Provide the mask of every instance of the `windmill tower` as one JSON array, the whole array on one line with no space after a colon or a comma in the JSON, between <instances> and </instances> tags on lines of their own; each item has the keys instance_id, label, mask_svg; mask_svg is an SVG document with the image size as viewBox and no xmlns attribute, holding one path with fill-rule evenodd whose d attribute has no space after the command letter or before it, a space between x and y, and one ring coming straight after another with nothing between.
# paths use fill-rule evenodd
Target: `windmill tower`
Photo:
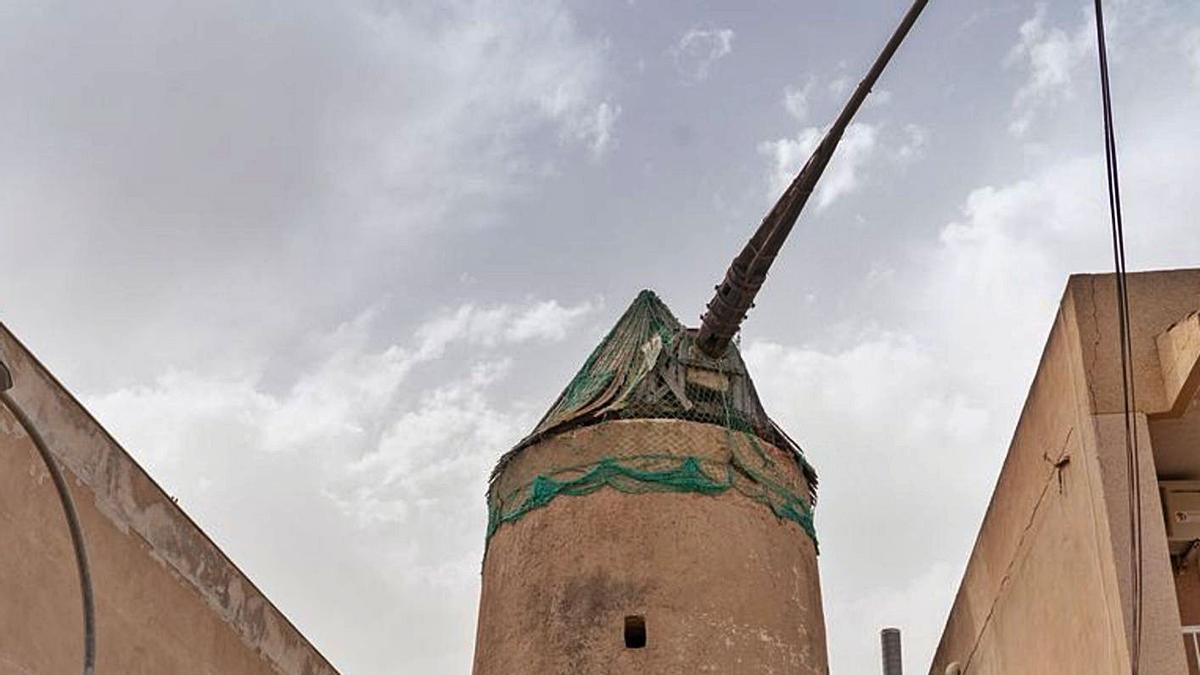
<instances>
[{"instance_id":1,"label":"windmill tower","mask_svg":"<svg viewBox=\"0 0 1200 675\"><path fill-rule=\"evenodd\" d=\"M812 519L815 474L799 450L764 413L736 347L714 360L695 349L695 331L686 330L652 292L642 291L532 433L499 461L488 492L489 522L475 660L475 675L510 673L579 673L762 672L765 664L787 673L825 673L825 642Z\"/></svg>"},{"instance_id":2,"label":"windmill tower","mask_svg":"<svg viewBox=\"0 0 1200 675\"><path fill-rule=\"evenodd\" d=\"M684 327L652 291L641 292L530 435L501 458L492 475L487 496L489 517L473 675L660 673L782 673L809 675L828 674L813 517L816 475L799 448L765 413L733 338L775 258L853 116L928 0L917 0L814 153L727 271L697 330Z\"/></svg>"}]
</instances>

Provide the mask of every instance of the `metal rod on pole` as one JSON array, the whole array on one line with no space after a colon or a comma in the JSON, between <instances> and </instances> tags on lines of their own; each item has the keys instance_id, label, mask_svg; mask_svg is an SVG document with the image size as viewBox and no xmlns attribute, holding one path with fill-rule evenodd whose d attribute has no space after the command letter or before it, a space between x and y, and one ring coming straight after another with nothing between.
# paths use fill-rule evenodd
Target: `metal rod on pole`
<instances>
[{"instance_id":1,"label":"metal rod on pole","mask_svg":"<svg viewBox=\"0 0 1200 675\"><path fill-rule=\"evenodd\" d=\"M75 556L81 591L84 640L82 675L94 675L96 655L95 604L89 564L80 520L64 476L56 460L33 421L8 391L13 385L11 373L4 364L0 361L0 401L10 412L34 444L50 475L60 501L67 524Z\"/></svg>"},{"instance_id":2,"label":"metal rod on pole","mask_svg":"<svg viewBox=\"0 0 1200 675\"><path fill-rule=\"evenodd\" d=\"M897 28L800 172L764 219L748 243L733 261L703 316L696 343L704 353L713 358L718 358L724 353L752 305L776 256L831 158L847 127L929 0L915 0Z\"/></svg>"}]
</instances>

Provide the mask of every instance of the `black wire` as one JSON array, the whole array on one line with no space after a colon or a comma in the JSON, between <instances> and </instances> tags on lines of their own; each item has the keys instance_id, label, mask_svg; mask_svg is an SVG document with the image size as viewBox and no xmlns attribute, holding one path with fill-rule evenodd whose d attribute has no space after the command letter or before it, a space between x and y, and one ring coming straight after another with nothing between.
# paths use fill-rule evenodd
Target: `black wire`
<instances>
[{"instance_id":1,"label":"black wire","mask_svg":"<svg viewBox=\"0 0 1200 675\"><path fill-rule=\"evenodd\" d=\"M8 392L0 391L0 399L5 404L33 442L49 472L58 494L63 511L67 521L73 546L80 581L83 609L84 631L84 652L83 675L94 675L96 650L94 597L89 566L81 527L76 509L63 474L36 427Z\"/></svg>"},{"instance_id":2,"label":"black wire","mask_svg":"<svg viewBox=\"0 0 1200 675\"><path fill-rule=\"evenodd\" d=\"M1141 523L1142 506L1138 438L1136 430L1136 394L1132 366L1132 346L1130 312L1117 154L1103 16L1102 0L1095 0L1098 53L1103 110L1106 164L1110 215L1117 296L1119 333L1121 344L1122 389L1127 467L1127 486L1130 498L1128 523L1130 532L1132 629L1131 644L1131 671L1136 675L1140 667L1142 612L1142 574L1143 550Z\"/></svg>"}]
</instances>

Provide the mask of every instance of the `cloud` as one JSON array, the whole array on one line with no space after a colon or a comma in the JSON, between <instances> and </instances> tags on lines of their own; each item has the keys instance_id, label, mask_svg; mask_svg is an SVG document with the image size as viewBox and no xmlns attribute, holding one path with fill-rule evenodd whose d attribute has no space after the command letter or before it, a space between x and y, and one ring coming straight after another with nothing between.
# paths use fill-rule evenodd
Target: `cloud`
<instances>
[{"instance_id":1,"label":"cloud","mask_svg":"<svg viewBox=\"0 0 1200 675\"><path fill-rule=\"evenodd\" d=\"M616 123L622 112L622 106L605 101L597 105L592 112L572 120L565 128L569 137L584 143L588 148L594 158L600 158L612 147Z\"/></svg>"},{"instance_id":2,"label":"cloud","mask_svg":"<svg viewBox=\"0 0 1200 675\"><path fill-rule=\"evenodd\" d=\"M878 589L854 595L848 594L829 599L825 606L827 623L858 628L860 632L836 631L830 635L830 650L843 654L856 652L862 654L860 670L850 672L871 673L879 668L880 630L885 627L900 627L905 672L925 673L929 665L926 654L932 654L941 636L942 624L930 619L943 613L952 602L958 586L960 571L957 565L937 563L916 574L907 584L894 588ZM927 537L924 541L937 544Z\"/></svg>"},{"instance_id":3,"label":"cloud","mask_svg":"<svg viewBox=\"0 0 1200 675\"><path fill-rule=\"evenodd\" d=\"M1014 120L1010 124L1010 132L1016 136L1023 136L1039 111L1053 108L1056 103L1074 96L1075 71L1095 49L1095 39L1086 21L1069 33L1062 29L1046 26L1046 7L1039 4L1033 17L1022 23L1019 29L1019 40L1006 57L1005 64L1010 67L1018 67L1025 71L1026 81L1017 90L1013 99Z\"/></svg>"},{"instance_id":4,"label":"cloud","mask_svg":"<svg viewBox=\"0 0 1200 675\"><path fill-rule=\"evenodd\" d=\"M823 566L821 572L830 652L839 671L861 672L876 659L879 627L898 624L906 629L906 666L918 673L941 632L936 617L943 616L957 585L957 571L979 509L967 508L976 493L987 490L991 477L979 461L980 444L996 431L998 419L962 383L950 364L940 358L938 346L923 336L864 330L833 351L755 341L743 351L768 411L790 434L800 439L821 477L821 493L816 522L824 560L838 559L836 567ZM941 542L935 550L909 545L914 540ZM878 553L886 551L887 565L880 566Z\"/></svg>"},{"instance_id":5,"label":"cloud","mask_svg":"<svg viewBox=\"0 0 1200 675\"><path fill-rule=\"evenodd\" d=\"M689 83L697 83L707 79L714 64L731 53L734 36L734 31L730 29L708 29L692 28L685 33L671 49L677 70Z\"/></svg>"},{"instance_id":6,"label":"cloud","mask_svg":"<svg viewBox=\"0 0 1200 675\"><path fill-rule=\"evenodd\" d=\"M1181 47L1193 70L1193 75L1197 84L1200 84L1200 29L1195 29L1186 34L1182 40Z\"/></svg>"},{"instance_id":7,"label":"cloud","mask_svg":"<svg viewBox=\"0 0 1200 675\"><path fill-rule=\"evenodd\" d=\"M127 387L89 398L86 403L140 462L201 522L221 524L211 532L222 546L345 672L392 672L398 669L426 672L462 672L468 668L486 514L481 494L494 458L531 428L538 407L495 392L513 371L513 348L561 340L591 305L564 306L554 301L453 309L418 328L403 342L372 348L371 339L378 312L367 312L319 339L310 362L295 365L296 381L274 392L261 372L232 377L186 369L167 372L149 384ZM346 597L334 600L312 578L328 573L347 581ZM414 622L412 607L420 607L421 622Z\"/></svg>"},{"instance_id":8,"label":"cloud","mask_svg":"<svg viewBox=\"0 0 1200 675\"><path fill-rule=\"evenodd\" d=\"M417 408L404 411L385 429L376 446L346 469L344 474L329 490L346 512L362 525L394 527L431 525L414 519L431 516L445 521L440 526L463 530L464 524L456 520L455 500L465 500L476 493L496 457L496 448L511 447L529 428L534 420L524 410L515 414L505 406L496 406L485 393L490 385L509 374L512 361L502 360L475 364L466 375L457 380L423 393ZM428 559L421 572L445 584L460 586L463 580L445 575L436 557L423 550L414 553ZM464 537L461 550L474 553L479 543ZM472 524L465 531L472 534L478 529Z\"/></svg>"},{"instance_id":9,"label":"cloud","mask_svg":"<svg viewBox=\"0 0 1200 675\"><path fill-rule=\"evenodd\" d=\"M1052 147L1032 169L1010 167L1007 180L979 183L960 196L957 208L927 239L914 238L882 268L873 262L863 281L863 293L887 310L857 316L834 329L811 332L813 343L748 340L743 350L767 410L803 445L822 478L817 527L822 543L822 577L832 669L848 672L871 672L878 668L878 629L893 624L904 629L906 669L923 673L935 646L1069 274L1108 271L1111 260L1103 155L1051 138ZM1129 262L1136 269L1194 266L1200 252L1193 214L1200 212L1200 197L1177 177L1200 173L1200 156L1180 151L1194 134L1200 91L1176 89L1181 72L1177 39L1163 39L1124 54L1123 70L1142 73L1139 91L1176 93L1123 99L1122 179ZM903 128L905 139L880 124L876 152L899 161L907 144L918 154L932 152L919 130ZM1068 126L1095 121L1095 107L1060 101L1056 113ZM1039 35L1073 35L1043 22ZM910 541L936 542L914 551ZM878 551L887 551L887 565L878 565ZM1050 86L1047 98L1061 95Z\"/></svg>"},{"instance_id":10,"label":"cloud","mask_svg":"<svg viewBox=\"0 0 1200 675\"><path fill-rule=\"evenodd\" d=\"M1017 136L1024 136L1034 121L1059 111L1083 91L1097 98L1098 73L1095 18L1091 5L1082 6L1076 22L1069 26L1053 25L1046 4L1039 4L1031 17L1019 26L1017 42L1003 59L1003 65L1022 72L1023 80L1013 95L1010 131ZM1180 55L1200 75L1200 32L1195 28L1196 16L1193 7L1184 7L1159 0L1146 0L1142 2L1119 2L1105 8L1106 43L1114 95L1118 99L1143 95L1141 89L1125 88L1124 81L1160 80L1163 74L1177 71Z\"/></svg>"},{"instance_id":11,"label":"cloud","mask_svg":"<svg viewBox=\"0 0 1200 675\"><path fill-rule=\"evenodd\" d=\"M815 192L817 210L824 209L841 197L852 193L861 185L868 165L880 155L897 164L911 163L922 158L929 134L925 127L912 123L904 124L900 137L881 139L881 132L889 129L886 123L855 122L849 126ZM775 199L792 181L816 148L827 131L827 126L805 126L793 137L761 142L758 146L759 154L768 158L768 194ZM783 106L792 118L802 123L808 121L813 92L818 88L818 80L811 76L803 86L788 86L784 87ZM875 107L887 105L891 99L891 92L878 90L868 100ZM840 78L826 85L832 93L840 93L849 88L848 78Z\"/></svg>"},{"instance_id":12,"label":"cloud","mask_svg":"<svg viewBox=\"0 0 1200 675\"><path fill-rule=\"evenodd\" d=\"M793 118L802 123L807 121L811 96L816 84L815 78L811 78L801 87L787 86L784 91L784 107Z\"/></svg>"},{"instance_id":13,"label":"cloud","mask_svg":"<svg viewBox=\"0 0 1200 675\"><path fill-rule=\"evenodd\" d=\"M516 317L506 332L506 338L512 342L521 342L537 339L552 341L560 341L565 338L569 329L582 317L594 310L590 302L572 307L564 307L552 300L535 304Z\"/></svg>"},{"instance_id":14,"label":"cloud","mask_svg":"<svg viewBox=\"0 0 1200 675\"><path fill-rule=\"evenodd\" d=\"M852 123L847 129L837 150L815 192L817 209L824 209L841 197L854 191L860 185L865 166L874 154L877 145L878 127L864 123ZM760 143L759 152L770 160L769 191L774 199L789 185L820 142L827 130L820 127L808 127L801 130L796 137Z\"/></svg>"},{"instance_id":15,"label":"cloud","mask_svg":"<svg viewBox=\"0 0 1200 675\"><path fill-rule=\"evenodd\" d=\"M827 86L830 96L836 99L840 99L849 93L853 85L853 81L850 76L843 75L831 80Z\"/></svg>"},{"instance_id":16,"label":"cloud","mask_svg":"<svg viewBox=\"0 0 1200 675\"><path fill-rule=\"evenodd\" d=\"M870 294L882 294L898 317L880 326L866 316L839 331L832 347L748 340L743 352L767 410L802 444L821 477L821 498L816 521L824 560L836 559L838 564L821 568L829 647L836 668L855 673L876 666L878 629L889 624L904 628L906 668L920 673L934 649L1033 370L1066 275L1103 259L1104 222L1093 180L1103 178L1102 166L1091 157L1047 168L1043 173L1007 185L974 189L965 200L959 217L941 227L937 238L909 253L900 267L869 275ZM887 565L881 567L872 551L887 551ZM916 540L938 542L934 547L911 547Z\"/></svg>"},{"instance_id":17,"label":"cloud","mask_svg":"<svg viewBox=\"0 0 1200 675\"><path fill-rule=\"evenodd\" d=\"M1069 89L1072 79L1072 72L1089 52L1092 45L1084 24L1080 26L1070 34L1060 28L1046 26L1046 7L1039 4L1033 17L1022 23L1019 29L1020 39L1006 58L1010 65L1021 64L1027 71L1029 80L1018 90L1017 98L1022 99Z\"/></svg>"},{"instance_id":18,"label":"cloud","mask_svg":"<svg viewBox=\"0 0 1200 675\"><path fill-rule=\"evenodd\" d=\"M492 346L505 343L514 344L532 341L561 341L573 325L596 308L590 302L564 308L554 299L521 306L505 304L482 307L471 304L463 305L427 322L415 330L421 348L416 352L426 358L439 358L449 343L462 342L473 345Z\"/></svg>"},{"instance_id":19,"label":"cloud","mask_svg":"<svg viewBox=\"0 0 1200 675\"><path fill-rule=\"evenodd\" d=\"M904 139L894 151L894 156L897 161L903 163L919 160L924 156L925 147L929 138L929 130L923 126L910 123L903 127Z\"/></svg>"},{"instance_id":20,"label":"cloud","mask_svg":"<svg viewBox=\"0 0 1200 675\"><path fill-rule=\"evenodd\" d=\"M115 366L135 379L153 376L167 364L196 361L221 348L225 331L235 329L255 359L276 350L278 341L301 331L302 316L335 307L364 286L403 285L416 265L379 265L375 257L399 257L439 236L497 221L547 175L547 165L604 156L616 143L622 105L612 96L608 48L603 38L586 35L559 1L446 3L430 8L356 0L333 4L299 0L285 19L271 5L177 2L171 11L148 11L142 2L97 3L7 10L0 28L0 86L21 93L0 102L0 284L11 290L5 306L12 316L73 316L93 335L83 346L65 330L43 336L46 350L95 351L76 360L85 387L102 380L95 363L114 368L112 343L132 344L139 357ZM37 289L60 284L68 269L70 278L89 280L62 294L41 294ZM292 312L266 315L259 308L287 304Z\"/></svg>"},{"instance_id":21,"label":"cloud","mask_svg":"<svg viewBox=\"0 0 1200 675\"><path fill-rule=\"evenodd\" d=\"M885 106L891 103L893 95L890 90L879 88L875 88L870 93L864 104L866 106Z\"/></svg>"}]
</instances>

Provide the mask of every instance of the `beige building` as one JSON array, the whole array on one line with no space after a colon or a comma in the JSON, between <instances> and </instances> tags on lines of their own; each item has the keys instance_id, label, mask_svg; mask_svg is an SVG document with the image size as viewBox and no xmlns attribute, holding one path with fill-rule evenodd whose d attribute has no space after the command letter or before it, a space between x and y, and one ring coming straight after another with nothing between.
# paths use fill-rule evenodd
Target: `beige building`
<instances>
[{"instance_id":1,"label":"beige building","mask_svg":"<svg viewBox=\"0 0 1200 675\"><path fill-rule=\"evenodd\" d=\"M1131 515L1115 283L1113 275L1079 275L1069 281L932 664L930 674L1130 673L1132 648ZM1156 675L1196 673L1200 619L1200 559L1195 545L1200 536L1200 482L1200 446L1200 269L1132 274L1129 279L1141 493L1142 569L1141 673Z\"/></svg>"},{"instance_id":2,"label":"beige building","mask_svg":"<svg viewBox=\"0 0 1200 675\"><path fill-rule=\"evenodd\" d=\"M97 659L96 672L105 675L334 675L336 671L282 614L4 326L0 324L0 360L10 368L15 385L9 393L29 417L62 468L78 513L88 556L95 595ZM66 520L50 476L35 447L7 406L0 405L0 588L0 675L44 675L81 672L83 649L80 586Z\"/></svg>"}]
</instances>

